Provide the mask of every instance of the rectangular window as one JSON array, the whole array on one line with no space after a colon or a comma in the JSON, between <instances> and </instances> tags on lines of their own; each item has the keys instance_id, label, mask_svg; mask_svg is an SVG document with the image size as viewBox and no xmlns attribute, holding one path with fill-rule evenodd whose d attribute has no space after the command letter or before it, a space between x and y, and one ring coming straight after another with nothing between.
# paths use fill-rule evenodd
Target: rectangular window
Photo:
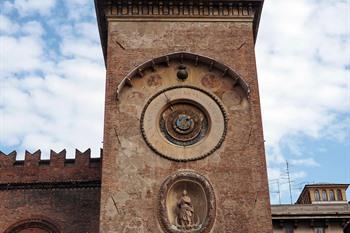
<instances>
[{"instance_id":1,"label":"rectangular window","mask_svg":"<svg viewBox=\"0 0 350 233\"><path fill-rule=\"evenodd\" d=\"M314 233L325 233L325 229L322 227L315 227L314 229Z\"/></svg>"},{"instance_id":2,"label":"rectangular window","mask_svg":"<svg viewBox=\"0 0 350 233\"><path fill-rule=\"evenodd\" d=\"M322 193L322 201L328 201L328 198L326 190L323 190Z\"/></svg>"},{"instance_id":3,"label":"rectangular window","mask_svg":"<svg viewBox=\"0 0 350 233\"><path fill-rule=\"evenodd\" d=\"M342 195L342 191L338 189L337 192L337 199L338 201L342 201L343 199Z\"/></svg>"},{"instance_id":4,"label":"rectangular window","mask_svg":"<svg viewBox=\"0 0 350 233\"><path fill-rule=\"evenodd\" d=\"M335 201L335 197L334 192L335 191L331 190L329 192L329 197L330 201Z\"/></svg>"}]
</instances>

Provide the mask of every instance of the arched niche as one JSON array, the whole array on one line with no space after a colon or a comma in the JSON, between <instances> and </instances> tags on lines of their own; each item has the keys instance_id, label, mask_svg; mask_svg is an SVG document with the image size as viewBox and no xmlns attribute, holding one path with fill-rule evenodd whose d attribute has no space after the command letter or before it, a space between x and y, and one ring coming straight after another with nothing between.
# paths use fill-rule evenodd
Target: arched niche
<instances>
[{"instance_id":1,"label":"arched niche","mask_svg":"<svg viewBox=\"0 0 350 233\"><path fill-rule=\"evenodd\" d=\"M209 181L202 175L192 171L180 171L171 175L165 180L161 186L159 200L159 208L160 223L165 232L170 233L179 233L183 232L200 233L206 233L210 232L215 220L216 210L216 204L214 191ZM182 208L191 208L191 223L187 224L181 220L183 215Z\"/></svg>"},{"instance_id":2,"label":"arched niche","mask_svg":"<svg viewBox=\"0 0 350 233\"><path fill-rule=\"evenodd\" d=\"M248 98L249 97L250 91L249 86L239 74L232 69L226 65L212 58L192 53L186 52L176 52L152 59L145 62L134 69L129 73L125 76L118 86L116 92L116 99L119 100L119 96L125 86L131 87L133 85L132 80L137 77L142 78L148 70L156 71L158 67L169 66L172 62L185 63L190 63L196 66L203 65L207 67L209 71L214 71L220 73L222 77L228 77L232 79L233 85L238 85L242 88Z\"/></svg>"},{"instance_id":3,"label":"arched niche","mask_svg":"<svg viewBox=\"0 0 350 233\"><path fill-rule=\"evenodd\" d=\"M29 218L31 219L26 219L18 222L10 226L4 233L60 233L59 227L54 224L52 220L41 218Z\"/></svg>"}]
</instances>

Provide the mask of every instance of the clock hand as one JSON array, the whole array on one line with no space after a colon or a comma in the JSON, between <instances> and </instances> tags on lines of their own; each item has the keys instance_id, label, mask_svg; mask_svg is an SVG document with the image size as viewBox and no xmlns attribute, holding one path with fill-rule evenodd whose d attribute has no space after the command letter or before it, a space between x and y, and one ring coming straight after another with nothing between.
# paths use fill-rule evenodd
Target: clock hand
<instances>
[{"instance_id":1,"label":"clock hand","mask_svg":"<svg viewBox=\"0 0 350 233\"><path fill-rule=\"evenodd\" d=\"M166 98L168 104L169 102L170 106L170 108L173 112L174 110L173 105L171 103L169 97L165 94L167 93L163 93Z\"/></svg>"}]
</instances>

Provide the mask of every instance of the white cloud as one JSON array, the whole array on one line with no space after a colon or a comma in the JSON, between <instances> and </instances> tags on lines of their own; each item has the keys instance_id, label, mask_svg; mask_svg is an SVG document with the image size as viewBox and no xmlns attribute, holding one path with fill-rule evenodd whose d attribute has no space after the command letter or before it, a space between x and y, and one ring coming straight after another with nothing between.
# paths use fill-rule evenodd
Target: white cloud
<instances>
[{"instance_id":1,"label":"white cloud","mask_svg":"<svg viewBox=\"0 0 350 233\"><path fill-rule=\"evenodd\" d=\"M2 110L2 115L1 120L6 123L1 125L0 144L7 146L13 146L20 145L20 147L31 150L42 149L44 154L48 155L49 149L54 149L57 151L67 148L71 155L74 155L74 148L78 148L84 150L91 147L95 155L99 155L98 151L101 146L102 137L104 72L103 68L89 62L74 63L75 69L80 70L86 70L91 73L83 78L80 73L76 75L80 78L65 78L64 76L48 75L43 78L37 77L28 77L21 79L9 78L5 80L6 84L1 91L4 98L1 98L0 105L5 106Z\"/></svg>"},{"instance_id":2,"label":"white cloud","mask_svg":"<svg viewBox=\"0 0 350 233\"><path fill-rule=\"evenodd\" d=\"M285 173L284 163L287 158L295 168L300 168L300 173L292 174L293 179L303 179L307 177L307 167L322 166L314 154L308 155L303 147L304 143L299 137L304 137L316 139L329 139L341 142L349 141L350 131L349 117L350 109L350 71L344 67L350 65L350 14L350 4L345 1L308 1L298 0L294 1L272 0L264 3L263 13L260 24L258 40L256 46L264 132L266 142L269 179L281 179ZM276 203L276 195L271 198Z\"/></svg>"},{"instance_id":3,"label":"white cloud","mask_svg":"<svg viewBox=\"0 0 350 233\"><path fill-rule=\"evenodd\" d=\"M77 21L81 21L84 17L95 17L94 7L90 0L64 0L66 6L68 11L68 17L73 20Z\"/></svg>"},{"instance_id":4,"label":"white cloud","mask_svg":"<svg viewBox=\"0 0 350 233\"><path fill-rule=\"evenodd\" d=\"M15 0L14 2L6 1L3 6L5 11L8 11L15 10L22 16L26 16L28 15L37 13L42 15L46 15L50 14L51 10L55 5L56 4L56 0L44 0L46 1L40 0Z\"/></svg>"},{"instance_id":5,"label":"white cloud","mask_svg":"<svg viewBox=\"0 0 350 233\"><path fill-rule=\"evenodd\" d=\"M322 135L325 137L338 140L338 141L346 143L349 138L350 126L350 117L348 116L343 120L342 121L335 123L337 124L332 124L328 125L326 130L325 131L324 130Z\"/></svg>"},{"instance_id":6,"label":"white cloud","mask_svg":"<svg viewBox=\"0 0 350 233\"><path fill-rule=\"evenodd\" d=\"M340 1L335 4L327 4L324 0L319 3L298 0L293 2L277 1L269 1L265 3L257 48L257 58L258 62L265 137L268 147L278 147L282 139L291 135L305 135L316 138L320 138L329 125L339 124L338 113L349 113L350 108L349 93L349 70L343 69L350 60L350 33L345 24L349 5Z\"/></svg>"},{"instance_id":7,"label":"white cloud","mask_svg":"<svg viewBox=\"0 0 350 233\"><path fill-rule=\"evenodd\" d=\"M43 48L41 42L37 38L30 36L22 36L17 38L8 36L0 36L0 45L1 51L0 60L0 64L2 76L7 73L16 73L25 71L28 72L34 71L42 68L45 64L42 58L43 54Z\"/></svg>"},{"instance_id":8,"label":"white cloud","mask_svg":"<svg viewBox=\"0 0 350 233\"><path fill-rule=\"evenodd\" d=\"M293 165L297 165L306 166L317 167L321 165L319 163L314 160L316 159L310 158L307 158L303 159L294 159L290 160L290 164Z\"/></svg>"},{"instance_id":9,"label":"white cloud","mask_svg":"<svg viewBox=\"0 0 350 233\"><path fill-rule=\"evenodd\" d=\"M42 37L47 33L39 21L28 21L19 26L15 35L8 34L0 37L1 53L1 65L0 80L5 85L0 85L0 109L1 113L0 124L0 144L4 147L16 147L20 151L27 149L31 151L42 150L44 158L48 156L50 148L59 151L66 148L69 156L73 156L75 147L83 151L91 147L93 155L97 157L102 146L103 109L105 72L100 45L97 40L98 36L97 31L91 28L97 22L83 21L76 25L66 19L58 21L61 41L57 46L60 54L54 54L53 59L47 56L48 51L44 50L49 46ZM1 26L5 31L13 22L7 18L6 25ZM10 6L20 8L23 2L17 1ZM90 32L80 31L74 31L78 26L83 30L91 30ZM87 35L91 32L97 35L90 35L81 40L82 34Z\"/></svg>"},{"instance_id":10,"label":"white cloud","mask_svg":"<svg viewBox=\"0 0 350 233\"><path fill-rule=\"evenodd\" d=\"M12 34L18 31L19 29L19 25L17 23L11 22L11 20L7 17L5 15L1 15L0 13L0 33L3 35Z\"/></svg>"},{"instance_id":11,"label":"white cloud","mask_svg":"<svg viewBox=\"0 0 350 233\"><path fill-rule=\"evenodd\" d=\"M39 22L35 21L30 21L28 22L27 22L23 25L21 30L26 34L35 36L39 37L43 35L44 31L43 27L42 26Z\"/></svg>"},{"instance_id":12,"label":"white cloud","mask_svg":"<svg viewBox=\"0 0 350 233\"><path fill-rule=\"evenodd\" d=\"M75 32L82 38L86 39L92 42L94 42L100 44L100 39L98 29L98 27L95 21L92 23L83 22L77 23L74 26L74 28Z\"/></svg>"},{"instance_id":13,"label":"white cloud","mask_svg":"<svg viewBox=\"0 0 350 233\"><path fill-rule=\"evenodd\" d=\"M100 47L100 44L89 40L76 38L77 37L72 37L74 38L64 38L63 42L61 45L61 51L63 55L71 57L85 58L95 60L100 60L101 58L102 51Z\"/></svg>"},{"instance_id":14,"label":"white cloud","mask_svg":"<svg viewBox=\"0 0 350 233\"><path fill-rule=\"evenodd\" d=\"M41 38L44 32L44 30L40 22L36 21L30 21L26 22L21 25L13 21L6 17L4 17L5 21L4 25L0 27L6 32L0 35L0 51L1 49L0 58L0 79L3 78L9 74L14 75L12 74L23 72L31 72L43 69L43 67L48 67L50 66L49 62L44 59L44 43Z\"/></svg>"}]
</instances>

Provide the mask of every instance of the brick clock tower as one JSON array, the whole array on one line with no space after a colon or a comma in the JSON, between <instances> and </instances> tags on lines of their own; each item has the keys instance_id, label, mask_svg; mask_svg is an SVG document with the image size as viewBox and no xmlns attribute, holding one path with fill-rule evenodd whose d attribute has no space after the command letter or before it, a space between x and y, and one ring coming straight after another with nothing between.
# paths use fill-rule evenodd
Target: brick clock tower
<instances>
[{"instance_id":1,"label":"brick clock tower","mask_svg":"<svg viewBox=\"0 0 350 233\"><path fill-rule=\"evenodd\" d=\"M182 232L205 233L272 233L263 136L254 48L263 0L193 0L151 1L95 0L101 40L107 69L104 134L104 153L102 169L100 232L141 233L173 233Z\"/></svg>"}]
</instances>

